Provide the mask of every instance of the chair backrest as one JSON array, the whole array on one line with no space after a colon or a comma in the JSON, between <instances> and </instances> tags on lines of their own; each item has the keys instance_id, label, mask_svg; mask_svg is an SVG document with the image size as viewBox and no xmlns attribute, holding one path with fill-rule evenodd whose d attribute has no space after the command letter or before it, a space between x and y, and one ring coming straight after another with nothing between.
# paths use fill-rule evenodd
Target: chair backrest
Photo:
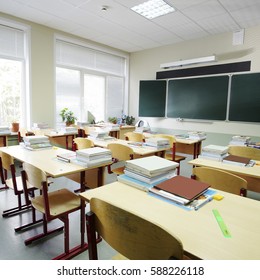
<instances>
[{"instance_id":1,"label":"chair backrest","mask_svg":"<svg viewBox=\"0 0 260 280\"><path fill-rule=\"evenodd\" d=\"M247 185L247 181L244 179L234 174L224 171L212 168L204 167L194 167L193 170L194 179L198 180L199 181L208 183L213 188L234 194L240 195L242 196L246 195Z\"/></svg>"},{"instance_id":2,"label":"chair backrest","mask_svg":"<svg viewBox=\"0 0 260 280\"><path fill-rule=\"evenodd\" d=\"M107 145L107 148L111 151L112 155L112 158L116 159L119 161L123 161L132 159L134 153L132 148L122 144L118 143L111 143Z\"/></svg>"},{"instance_id":3,"label":"chair backrest","mask_svg":"<svg viewBox=\"0 0 260 280\"><path fill-rule=\"evenodd\" d=\"M92 224L90 221L89 229L94 228L107 243L123 256L129 259L136 260L152 260L183 259L183 249L182 242L176 237L157 225L141 217L101 200L97 198L92 198L90 202L90 209L92 213ZM94 237L93 243L96 245L96 241Z\"/></svg>"},{"instance_id":4,"label":"chair backrest","mask_svg":"<svg viewBox=\"0 0 260 280\"><path fill-rule=\"evenodd\" d=\"M94 147L94 144L92 140L86 138L80 137L76 137L78 138L73 139L73 143L75 143L76 147L75 149L77 150L89 148Z\"/></svg>"},{"instance_id":5,"label":"chair backrest","mask_svg":"<svg viewBox=\"0 0 260 280\"><path fill-rule=\"evenodd\" d=\"M243 146L229 146L228 151L229 154L239 156L246 157L255 160L260 160L260 149L255 148L251 147Z\"/></svg>"},{"instance_id":6,"label":"chair backrest","mask_svg":"<svg viewBox=\"0 0 260 280\"><path fill-rule=\"evenodd\" d=\"M128 132L124 134L126 140L130 141L139 142L143 142L145 138L142 133L134 132Z\"/></svg>"},{"instance_id":7,"label":"chair backrest","mask_svg":"<svg viewBox=\"0 0 260 280\"><path fill-rule=\"evenodd\" d=\"M43 182L47 182L47 176L45 172L38 168L28 163L24 162L23 165L23 169L21 173L22 175L23 180L25 180L31 185L34 187L39 189L42 190L42 184Z\"/></svg>"},{"instance_id":8,"label":"chair backrest","mask_svg":"<svg viewBox=\"0 0 260 280\"><path fill-rule=\"evenodd\" d=\"M10 171L11 169L11 165L15 164L14 163L14 161L13 157L8 154L4 152L1 152L1 153L0 157L1 155L2 169L3 167L6 171Z\"/></svg>"}]
</instances>

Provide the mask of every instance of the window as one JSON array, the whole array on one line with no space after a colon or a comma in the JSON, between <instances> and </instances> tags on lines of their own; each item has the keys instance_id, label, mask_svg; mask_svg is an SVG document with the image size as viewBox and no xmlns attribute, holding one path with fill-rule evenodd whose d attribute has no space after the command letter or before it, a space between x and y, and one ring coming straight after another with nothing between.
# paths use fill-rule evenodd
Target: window
<instances>
[{"instance_id":1,"label":"window","mask_svg":"<svg viewBox=\"0 0 260 280\"><path fill-rule=\"evenodd\" d=\"M9 126L13 121L19 122L25 126L27 118L25 105L26 103L26 78L25 74L26 64L26 31L13 26L4 25L2 20L0 18L0 90L0 125Z\"/></svg>"},{"instance_id":2,"label":"window","mask_svg":"<svg viewBox=\"0 0 260 280\"><path fill-rule=\"evenodd\" d=\"M127 104L124 99L128 81L126 75L126 70L127 58L123 56L109 53L92 48L59 40L56 40L56 121L58 126L61 121L59 114L62 109L66 107L73 111L79 121L86 122L94 122L107 121L108 117L120 117L125 110Z\"/></svg>"}]
</instances>

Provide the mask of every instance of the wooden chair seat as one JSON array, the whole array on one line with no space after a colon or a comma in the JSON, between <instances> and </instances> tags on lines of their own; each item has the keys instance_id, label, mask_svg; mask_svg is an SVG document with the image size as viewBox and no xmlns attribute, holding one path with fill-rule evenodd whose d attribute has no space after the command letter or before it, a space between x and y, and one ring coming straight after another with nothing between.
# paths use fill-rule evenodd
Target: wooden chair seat
<instances>
[{"instance_id":1,"label":"wooden chair seat","mask_svg":"<svg viewBox=\"0 0 260 280\"><path fill-rule=\"evenodd\" d=\"M187 158L185 156L177 155L176 154L174 158L175 160L173 161L180 163L180 161L184 160ZM173 157L171 153L165 153L165 158L164 156L165 159L172 160L172 156Z\"/></svg>"},{"instance_id":2,"label":"wooden chair seat","mask_svg":"<svg viewBox=\"0 0 260 280\"><path fill-rule=\"evenodd\" d=\"M66 189L63 189L55 191L49 193L48 197L49 201L50 215L53 217L59 216L65 212L71 212L80 207L81 202L79 197L74 195L73 193ZM43 196L38 196L30 200L32 204L35 209L42 213L45 213L45 209L44 200Z\"/></svg>"},{"instance_id":3,"label":"wooden chair seat","mask_svg":"<svg viewBox=\"0 0 260 280\"><path fill-rule=\"evenodd\" d=\"M17 191L23 193L23 185L21 176L16 176L16 187ZM10 179L6 179L6 181L5 181L8 188L13 189L15 188L14 185L12 178L8 178ZM30 185L26 186L30 189L34 189L34 187Z\"/></svg>"}]
</instances>

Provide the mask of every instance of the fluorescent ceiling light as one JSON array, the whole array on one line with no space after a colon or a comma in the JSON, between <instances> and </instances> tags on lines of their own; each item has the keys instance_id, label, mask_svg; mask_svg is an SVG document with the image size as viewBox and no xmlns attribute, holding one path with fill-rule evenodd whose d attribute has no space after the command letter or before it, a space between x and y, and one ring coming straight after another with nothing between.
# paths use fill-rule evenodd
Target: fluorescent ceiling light
<instances>
[{"instance_id":1,"label":"fluorescent ceiling light","mask_svg":"<svg viewBox=\"0 0 260 280\"><path fill-rule=\"evenodd\" d=\"M185 60L181 60L173 62L165 63L161 64L160 67L165 69L175 67L186 65L202 63L208 62L212 62L216 61L216 56L214 55L211 56L203 57L191 59Z\"/></svg>"},{"instance_id":2,"label":"fluorescent ceiling light","mask_svg":"<svg viewBox=\"0 0 260 280\"><path fill-rule=\"evenodd\" d=\"M132 7L131 9L137 13L149 19L152 19L175 11L175 9L164 1L162 0L150 0L148 1L143 3L139 5Z\"/></svg>"}]
</instances>

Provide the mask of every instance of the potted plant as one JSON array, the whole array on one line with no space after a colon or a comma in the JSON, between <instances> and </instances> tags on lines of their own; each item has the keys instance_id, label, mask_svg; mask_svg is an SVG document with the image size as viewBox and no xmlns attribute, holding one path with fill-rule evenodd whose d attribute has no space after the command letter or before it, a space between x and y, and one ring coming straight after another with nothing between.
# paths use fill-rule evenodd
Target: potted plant
<instances>
[{"instance_id":1,"label":"potted plant","mask_svg":"<svg viewBox=\"0 0 260 280\"><path fill-rule=\"evenodd\" d=\"M110 123L116 124L117 122L117 118L115 117L109 117L108 120Z\"/></svg>"},{"instance_id":2,"label":"potted plant","mask_svg":"<svg viewBox=\"0 0 260 280\"><path fill-rule=\"evenodd\" d=\"M70 126L71 125L76 123L74 122L78 119L74 116L74 113L70 110L67 108L63 108L60 113L61 118L62 116L62 121L65 121L66 125L66 126Z\"/></svg>"},{"instance_id":3,"label":"potted plant","mask_svg":"<svg viewBox=\"0 0 260 280\"><path fill-rule=\"evenodd\" d=\"M133 125L133 124L135 120L136 119L132 116L126 116L126 117L125 121L127 125Z\"/></svg>"},{"instance_id":4,"label":"potted plant","mask_svg":"<svg viewBox=\"0 0 260 280\"><path fill-rule=\"evenodd\" d=\"M13 132L18 132L19 130L19 122L17 121L13 121L11 125L12 125L11 130Z\"/></svg>"}]
</instances>

